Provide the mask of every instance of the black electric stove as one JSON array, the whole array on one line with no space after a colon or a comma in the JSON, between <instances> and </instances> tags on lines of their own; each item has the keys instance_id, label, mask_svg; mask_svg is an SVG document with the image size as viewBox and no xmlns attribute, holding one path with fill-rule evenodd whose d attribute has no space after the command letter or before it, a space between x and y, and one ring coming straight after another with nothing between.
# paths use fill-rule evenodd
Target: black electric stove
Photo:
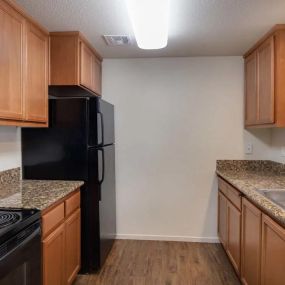
<instances>
[{"instance_id":1,"label":"black electric stove","mask_svg":"<svg viewBox=\"0 0 285 285\"><path fill-rule=\"evenodd\" d=\"M40 212L39 210L29 209L6 209L0 208L0 245L4 242L10 238L14 236L29 225L36 221L40 219Z\"/></svg>"},{"instance_id":2,"label":"black electric stove","mask_svg":"<svg viewBox=\"0 0 285 285\"><path fill-rule=\"evenodd\" d=\"M0 208L0 285L37 285L41 284L41 230L40 211L36 210L22 209L6 209Z\"/></svg>"}]
</instances>

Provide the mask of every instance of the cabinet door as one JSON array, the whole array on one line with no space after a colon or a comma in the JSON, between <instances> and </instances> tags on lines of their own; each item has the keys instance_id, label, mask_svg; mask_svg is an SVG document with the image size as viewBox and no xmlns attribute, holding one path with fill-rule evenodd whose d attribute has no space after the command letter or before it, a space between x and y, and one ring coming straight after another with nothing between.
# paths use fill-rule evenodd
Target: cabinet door
<instances>
[{"instance_id":1,"label":"cabinet door","mask_svg":"<svg viewBox=\"0 0 285 285\"><path fill-rule=\"evenodd\" d=\"M243 284L252 285L260 285L260 277L261 255L261 211L246 199L244 197L242 200L242 237L241 256L242 260L241 269L241 277Z\"/></svg>"},{"instance_id":2,"label":"cabinet door","mask_svg":"<svg viewBox=\"0 0 285 285\"><path fill-rule=\"evenodd\" d=\"M285 229L280 226L270 218L266 215L262 215L262 254L261 277L261 285L283 285L285 278Z\"/></svg>"},{"instance_id":3,"label":"cabinet door","mask_svg":"<svg viewBox=\"0 0 285 285\"><path fill-rule=\"evenodd\" d=\"M94 57L93 53L87 46L84 42L80 42L80 84L85 87L91 90L92 90L93 84L93 73Z\"/></svg>"},{"instance_id":4,"label":"cabinet door","mask_svg":"<svg viewBox=\"0 0 285 285\"><path fill-rule=\"evenodd\" d=\"M79 209L74 213L66 220L65 225L65 245L66 249L65 256L66 280L66 284L71 285L74 280L75 279L80 268L80 234L81 236L80 229L80 209Z\"/></svg>"},{"instance_id":5,"label":"cabinet door","mask_svg":"<svg viewBox=\"0 0 285 285\"><path fill-rule=\"evenodd\" d=\"M48 114L47 110L48 102L48 35L42 32L33 25L28 23L27 38L27 68L26 73L25 96L25 120L29 121L42 122L47 122L47 118Z\"/></svg>"},{"instance_id":6,"label":"cabinet door","mask_svg":"<svg viewBox=\"0 0 285 285\"><path fill-rule=\"evenodd\" d=\"M253 52L252 54L248 56L245 60L245 125L253 125L257 124L257 70L257 59L256 52Z\"/></svg>"},{"instance_id":7,"label":"cabinet door","mask_svg":"<svg viewBox=\"0 0 285 285\"><path fill-rule=\"evenodd\" d=\"M229 202L227 204L227 211L228 215L227 217L228 221L227 222L228 230L227 251L228 254L235 269L239 274L240 270L240 262L241 240L241 212L233 205Z\"/></svg>"},{"instance_id":8,"label":"cabinet door","mask_svg":"<svg viewBox=\"0 0 285 285\"><path fill-rule=\"evenodd\" d=\"M65 265L64 267L65 257L64 253L65 251L65 229L64 225L61 225L46 238L43 241L43 285L65 285Z\"/></svg>"},{"instance_id":9,"label":"cabinet door","mask_svg":"<svg viewBox=\"0 0 285 285\"><path fill-rule=\"evenodd\" d=\"M272 36L267 40L258 48L257 53L258 81L257 79L258 99L258 123L263 124L274 123L274 37Z\"/></svg>"},{"instance_id":10,"label":"cabinet door","mask_svg":"<svg viewBox=\"0 0 285 285\"><path fill-rule=\"evenodd\" d=\"M223 194L219 191L218 196L218 234L221 242L225 249L226 249L227 245L227 200Z\"/></svg>"},{"instance_id":11,"label":"cabinet door","mask_svg":"<svg viewBox=\"0 0 285 285\"><path fill-rule=\"evenodd\" d=\"M94 56L93 63L93 80L92 89L96 94L101 95L101 82L102 78L101 61L99 60Z\"/></svg>"},{"instance_id":12,"label":"cabinet door","mask_svg":"<svg viewBox=\"0 0 285 285\"><path fill-rule=\"evenodd\" d=\"M23 76L25 60L25 53L24 49L25 43L25 19L4 1L0 0L0 84L1 88L0 103L0 118L5 119L13 119L18 120L23 118Z\"/></svg>"}]
</instances>

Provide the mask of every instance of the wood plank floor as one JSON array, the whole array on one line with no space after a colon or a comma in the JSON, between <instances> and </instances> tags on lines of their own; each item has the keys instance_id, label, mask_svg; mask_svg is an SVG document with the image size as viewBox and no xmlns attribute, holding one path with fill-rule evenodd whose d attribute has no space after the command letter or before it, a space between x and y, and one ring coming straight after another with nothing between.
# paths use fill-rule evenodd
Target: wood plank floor
<instances>
[{"instance_id":1,"label":"wood plank floor","mask_svg":"<svg viewBox=\"0 0 285 285\"><path fill-rule=\"evenodd\" d=\"M117 240L104 266L98 274L83 275L79 275L76 280L75 285L224 285L238 285L240 284L227 258L225 253L220 244L191 243L181 242L147 241L121 240Z\"/></svg>"}]
</instances>

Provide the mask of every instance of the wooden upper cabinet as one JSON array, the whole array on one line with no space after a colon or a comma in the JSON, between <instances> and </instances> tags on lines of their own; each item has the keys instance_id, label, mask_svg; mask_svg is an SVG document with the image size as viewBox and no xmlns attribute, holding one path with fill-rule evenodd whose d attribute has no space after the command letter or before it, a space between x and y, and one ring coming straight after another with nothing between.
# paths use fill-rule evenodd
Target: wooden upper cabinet
<instances>
[{"instance_id":1,"label":"wooden upper cabinet","mask_svg":"<svg viewBox=\"0 0 285 285\"><path fill-rule=\"evenodd\" d=\"M68 92L72 93L77 92L81 93L86 92L92 95L101 95L101 68L102 58L84 37L83 35L78 32L52 32L50 35L50 86L49 90L51 94L60 96L62 92Z\"/></svg>"},{"instance_id":2,"label":"wooden upper cabinet","mask_svg":"<svg viewBox=\"0 0 285 285\"><path fill-rule=\"evenodd\" d=\"M85 87L91 90L92 90L93 86L93 57L94 57L92 52L85 43L81 41L80 44L80 84Z\"/></svg>"},{"instance_id":3,"label":"wooden upper cabinet","mask_svg":"<svg viewBox=\"0 0 285 285\"><path fill-rule=\"evenodd\" d=\"M274 123L274 37L272 36L262 44L257 50L257 79L258 101L258 124L270 124Z\"/></svg>"},{"instance_id":4,"label":"wooden upper cabinet","mask_svg":"<svg viewBox=\"0 0 285 285\"><path fill-rule=\"evenodd\" d=\"M245 127L285 127L285 83L283 79L285 75L285 25L277 25L271 30L244 55L245 61Z\"/></svg>"},{"instance_id":5,"label":"wooden upper cabinet","mask_svg":"<svg viewBox=\"0 0 285 285\"><path fill-rule=\"evenodd\" d=\"M78 78L78 64L79 62L77 54L79 54L78 43L78 38L73 36L60 34L56 33L54 34L50 33L50 85L61 86L59 85L67 86L77 84Z\"/></svg>"},{"instance_id":6,"label":"wooden upper cabinet","mask_svg":"<svg viewBox=\"0 0 285 285\"><path fill-rule=\"evenodd\" d=\"M248 125L253 125L257 124L257 59L256 52L253 52L252 54L245 59L245 124Z\"/></svg>"},{"instance_id":7,"label":"wooden upper cabinet","mask_svg":"<svg viewBox=\"0 0 285 285\"><path fill-rule=\"evenodd\" d=\"M266 215L262 214L262 247L261 276L261 285L284 285L285 275L285 229L279 225Z\"/></svg>"},{"instance_id":8,"label":"wooden upper cabinet","mask_svg":"<svg viewBox=\"0 0 285 285\"><path fill-rule=\"evenodd\" d=\"M250 285L260 285L260 277L261 255L261 215L262 215L261 211L245 198L242 198L242 236L241 255L242 259L241 268L241 277L243 284Z\"/></svg>"},{"instance_id":9,"label":"wooden upper cabinet","mask_svg":"<svg viewBox=\"0 0 285 285\"><path fill-rule=\"evenodd\" d=\"M103 94L100 92L102 92L101 88L102 84L102 68L101 61L96 57L93 58L93 63L92 68L93 66L92 81L92 91L93 89L96 94Z\"/></svg>"},{"instance_id":10,"label":"wooden upper cabinet","mask_svg":"<svg viewBox=\"0 0 285 285\"><path fill-rule=\"evenodd\" d=\"M26 74L27 78L25 86L25 120L29 121L42 122L47 122L48 118L48 50L48 35L40 30L32 24L28 24L27 35L27 70Z\"/></svg>"},{"instance_id":11,"label":"wooden upper cabinet","mask_svg":"<svg viewBox=\"0 0 285 285\"><path fill-rule=\"evenodd\" d=\"M31 126L47 126L48 78L48 32L39 26L28 16L12 1L4 0L0 0L0 84L1 88L0 103L0 125Z\"/></svg>"},{"instance_id":12,"label":"wooden upper cabinet","mask_svg":"<svg viewBox=\"0 0 285 285\"><path fill-rule=\"evenodd\" d=\"M0 84L1 88L0 103L0 119L14 119L19 120L23 119L24 114L23 101L23 96L24 88L23 84L25 56L25 18L19 13L4 1L0 1Z\"/></svg>"}]
</instances>

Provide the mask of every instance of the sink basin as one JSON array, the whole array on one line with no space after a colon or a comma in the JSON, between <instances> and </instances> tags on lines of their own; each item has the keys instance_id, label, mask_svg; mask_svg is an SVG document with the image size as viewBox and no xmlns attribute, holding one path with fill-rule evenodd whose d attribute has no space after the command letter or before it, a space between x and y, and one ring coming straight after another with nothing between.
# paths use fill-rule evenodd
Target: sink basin
<instances>
[{"instance_id":1,"label":"sink basin","mask_svg":"<svg viewBox=\"0 0 285 285\"><path fill-rule=\"evenodd\" d=\"M259 189L258 192L281 207L285 209L285 189Z\"/></svg>"}]
</instances>

